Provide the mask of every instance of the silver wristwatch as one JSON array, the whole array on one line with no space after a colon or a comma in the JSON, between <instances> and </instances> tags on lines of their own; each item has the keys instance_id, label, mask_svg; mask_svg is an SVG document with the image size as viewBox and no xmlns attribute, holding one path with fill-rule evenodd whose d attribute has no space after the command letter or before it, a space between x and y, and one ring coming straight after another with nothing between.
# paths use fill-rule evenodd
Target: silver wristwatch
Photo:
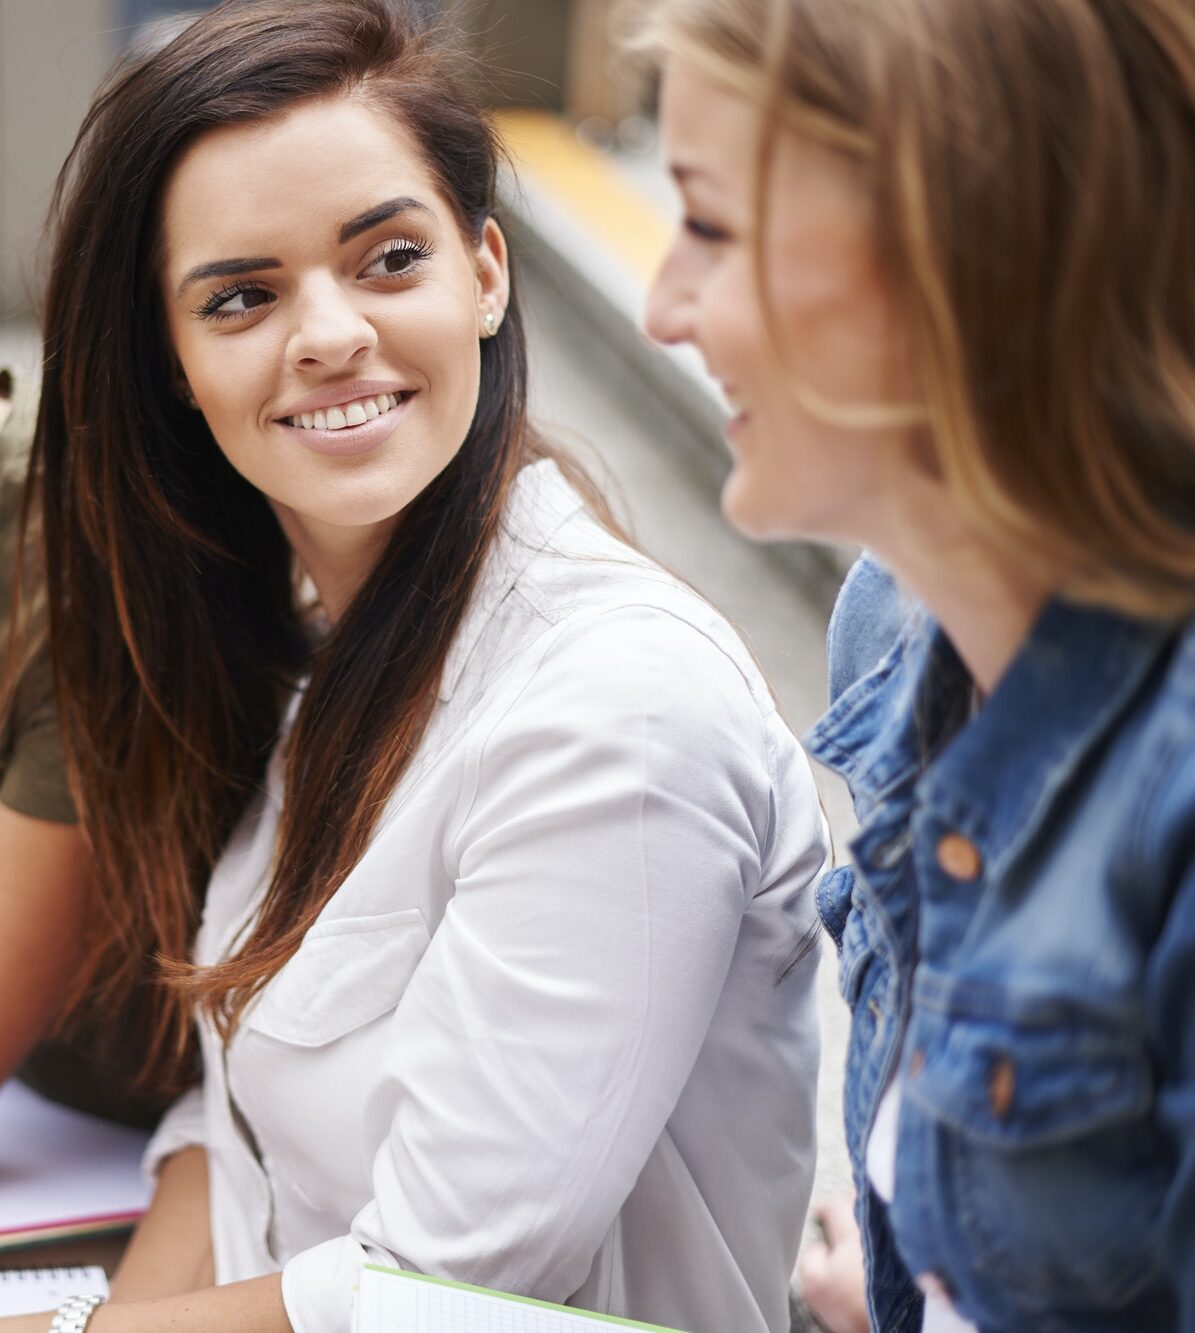
<instances>
[{"instance_id":1,"label":"silver wristwatch","mask_svg":"<svg viewBox=\"0 0 1195 1333\"><path fill-rule=\"evenodd\" d=\"M50 1333L84 1333L96 1309L105 1302L105 1297L97 1295L81 1296L76 1295L67 1298L59 1306L50 1326Z\"/></svg>"}]
</instances>

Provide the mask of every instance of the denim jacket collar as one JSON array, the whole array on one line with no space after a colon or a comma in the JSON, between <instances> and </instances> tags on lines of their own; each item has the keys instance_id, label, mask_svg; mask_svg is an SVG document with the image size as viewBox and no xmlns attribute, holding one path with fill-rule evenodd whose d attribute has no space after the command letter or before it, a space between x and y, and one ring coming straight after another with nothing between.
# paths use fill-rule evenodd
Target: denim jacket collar
<instances>
[{"instance_id":1,"label":"denim jacket collar","mask_svg":"<svg viewBox=\"0 0 1195 1333\"><path fill-rule=\"evenodd\" d=\"M848 687L805 739L811 755L848 781L862 822L884 795L926 773L917 796L978 846L986 864L995 874L1006 868L1031 841L1056 796L1127 705L1173 640L1173 628L1055 599L1044 608L1020 651L972 723L965 725L971 698L971 678L941 628L921 610L912 615L892 649L873 671Z\"/></svg>"}]
</instances>

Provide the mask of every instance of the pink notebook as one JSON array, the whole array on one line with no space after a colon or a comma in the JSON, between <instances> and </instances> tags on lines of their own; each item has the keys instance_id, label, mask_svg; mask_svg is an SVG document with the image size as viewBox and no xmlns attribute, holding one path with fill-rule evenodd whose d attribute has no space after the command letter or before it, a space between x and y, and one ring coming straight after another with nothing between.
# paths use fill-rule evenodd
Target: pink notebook
<instances>
[{"instance_id":1,"label":"pink notebook","mask_svg":"<svg viewBox=\"0 0 1195 1333\"><path fill-rule=\"evenodd\" d=\"M149 1136L144 1132L119 1126L45 1100L14 1079L0 1086L0 1251L123 1230L135 1223L149 1203L149 1188L140 1173L140 1160Z\"/></svg>"}]
</instances>

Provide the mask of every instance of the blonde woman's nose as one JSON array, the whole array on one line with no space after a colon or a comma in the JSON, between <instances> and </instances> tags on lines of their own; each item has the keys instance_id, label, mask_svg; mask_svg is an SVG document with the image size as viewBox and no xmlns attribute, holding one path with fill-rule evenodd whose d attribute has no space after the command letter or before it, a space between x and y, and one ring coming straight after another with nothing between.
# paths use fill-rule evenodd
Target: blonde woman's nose
<instances>
[{"instance_id":1,"label":"blonde woman's nose","mask_svg":"<svg viewBox=\"0 0 1195 1333\"><path fill-rule=\"evenodd\" d=\"M657 273L648 293L643 322L645 332L651 339L661 344L670 345L692 341L692 329L693 295L686 282L676 255L671 252Z\"/></svg>"}]
</instances>

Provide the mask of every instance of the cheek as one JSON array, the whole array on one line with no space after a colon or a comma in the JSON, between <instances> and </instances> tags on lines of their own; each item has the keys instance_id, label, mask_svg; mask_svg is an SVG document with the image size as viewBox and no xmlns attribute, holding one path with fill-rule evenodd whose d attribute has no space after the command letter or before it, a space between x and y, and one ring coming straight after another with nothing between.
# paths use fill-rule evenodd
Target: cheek
<instances>
[{"instance_id":1,"label":"cheek","mask_svg":"<svg viewBox=\"0 0 1195 1333\"><path fill-rule=\"evenodd\" d=\"M206 330L194 335L184 332L174 338L175 351L191 390L223 448L235 447L235 440L224 438L220 426L254 426L277 384L279 350L267 319L256 327L242 331L235 336L213 336Z\"/></svg>"},{"instance_id":2,"label":"cheek","mask_svg":"<svg viewBox=\"0 0 1195 1333\"><path fill-rule=\"evenodd\" d=\"M460 444L473 418L479 393L481 353L476 306L472 299L455 295L432 301L411 302L404 307L398 305L378 322L379 351L388 368L404 374L411 373L429 390L427 406L452 445Z\"/></svg>"},{"instance_id":3,"label":"cheek","mask_svg":"<svg viewBox=\"0 0 1195 1333\"><path fill-rule=\"evenodd\" d=\"M775 373L775 358L772 354L763 307L757 292L750 262L745 258L741 261L725 262L709 272L704 285L701 320L704 344L709 348L715 373L734 387L746 387L746 378L757 381Z\"/></svg>"}]
</instances>

